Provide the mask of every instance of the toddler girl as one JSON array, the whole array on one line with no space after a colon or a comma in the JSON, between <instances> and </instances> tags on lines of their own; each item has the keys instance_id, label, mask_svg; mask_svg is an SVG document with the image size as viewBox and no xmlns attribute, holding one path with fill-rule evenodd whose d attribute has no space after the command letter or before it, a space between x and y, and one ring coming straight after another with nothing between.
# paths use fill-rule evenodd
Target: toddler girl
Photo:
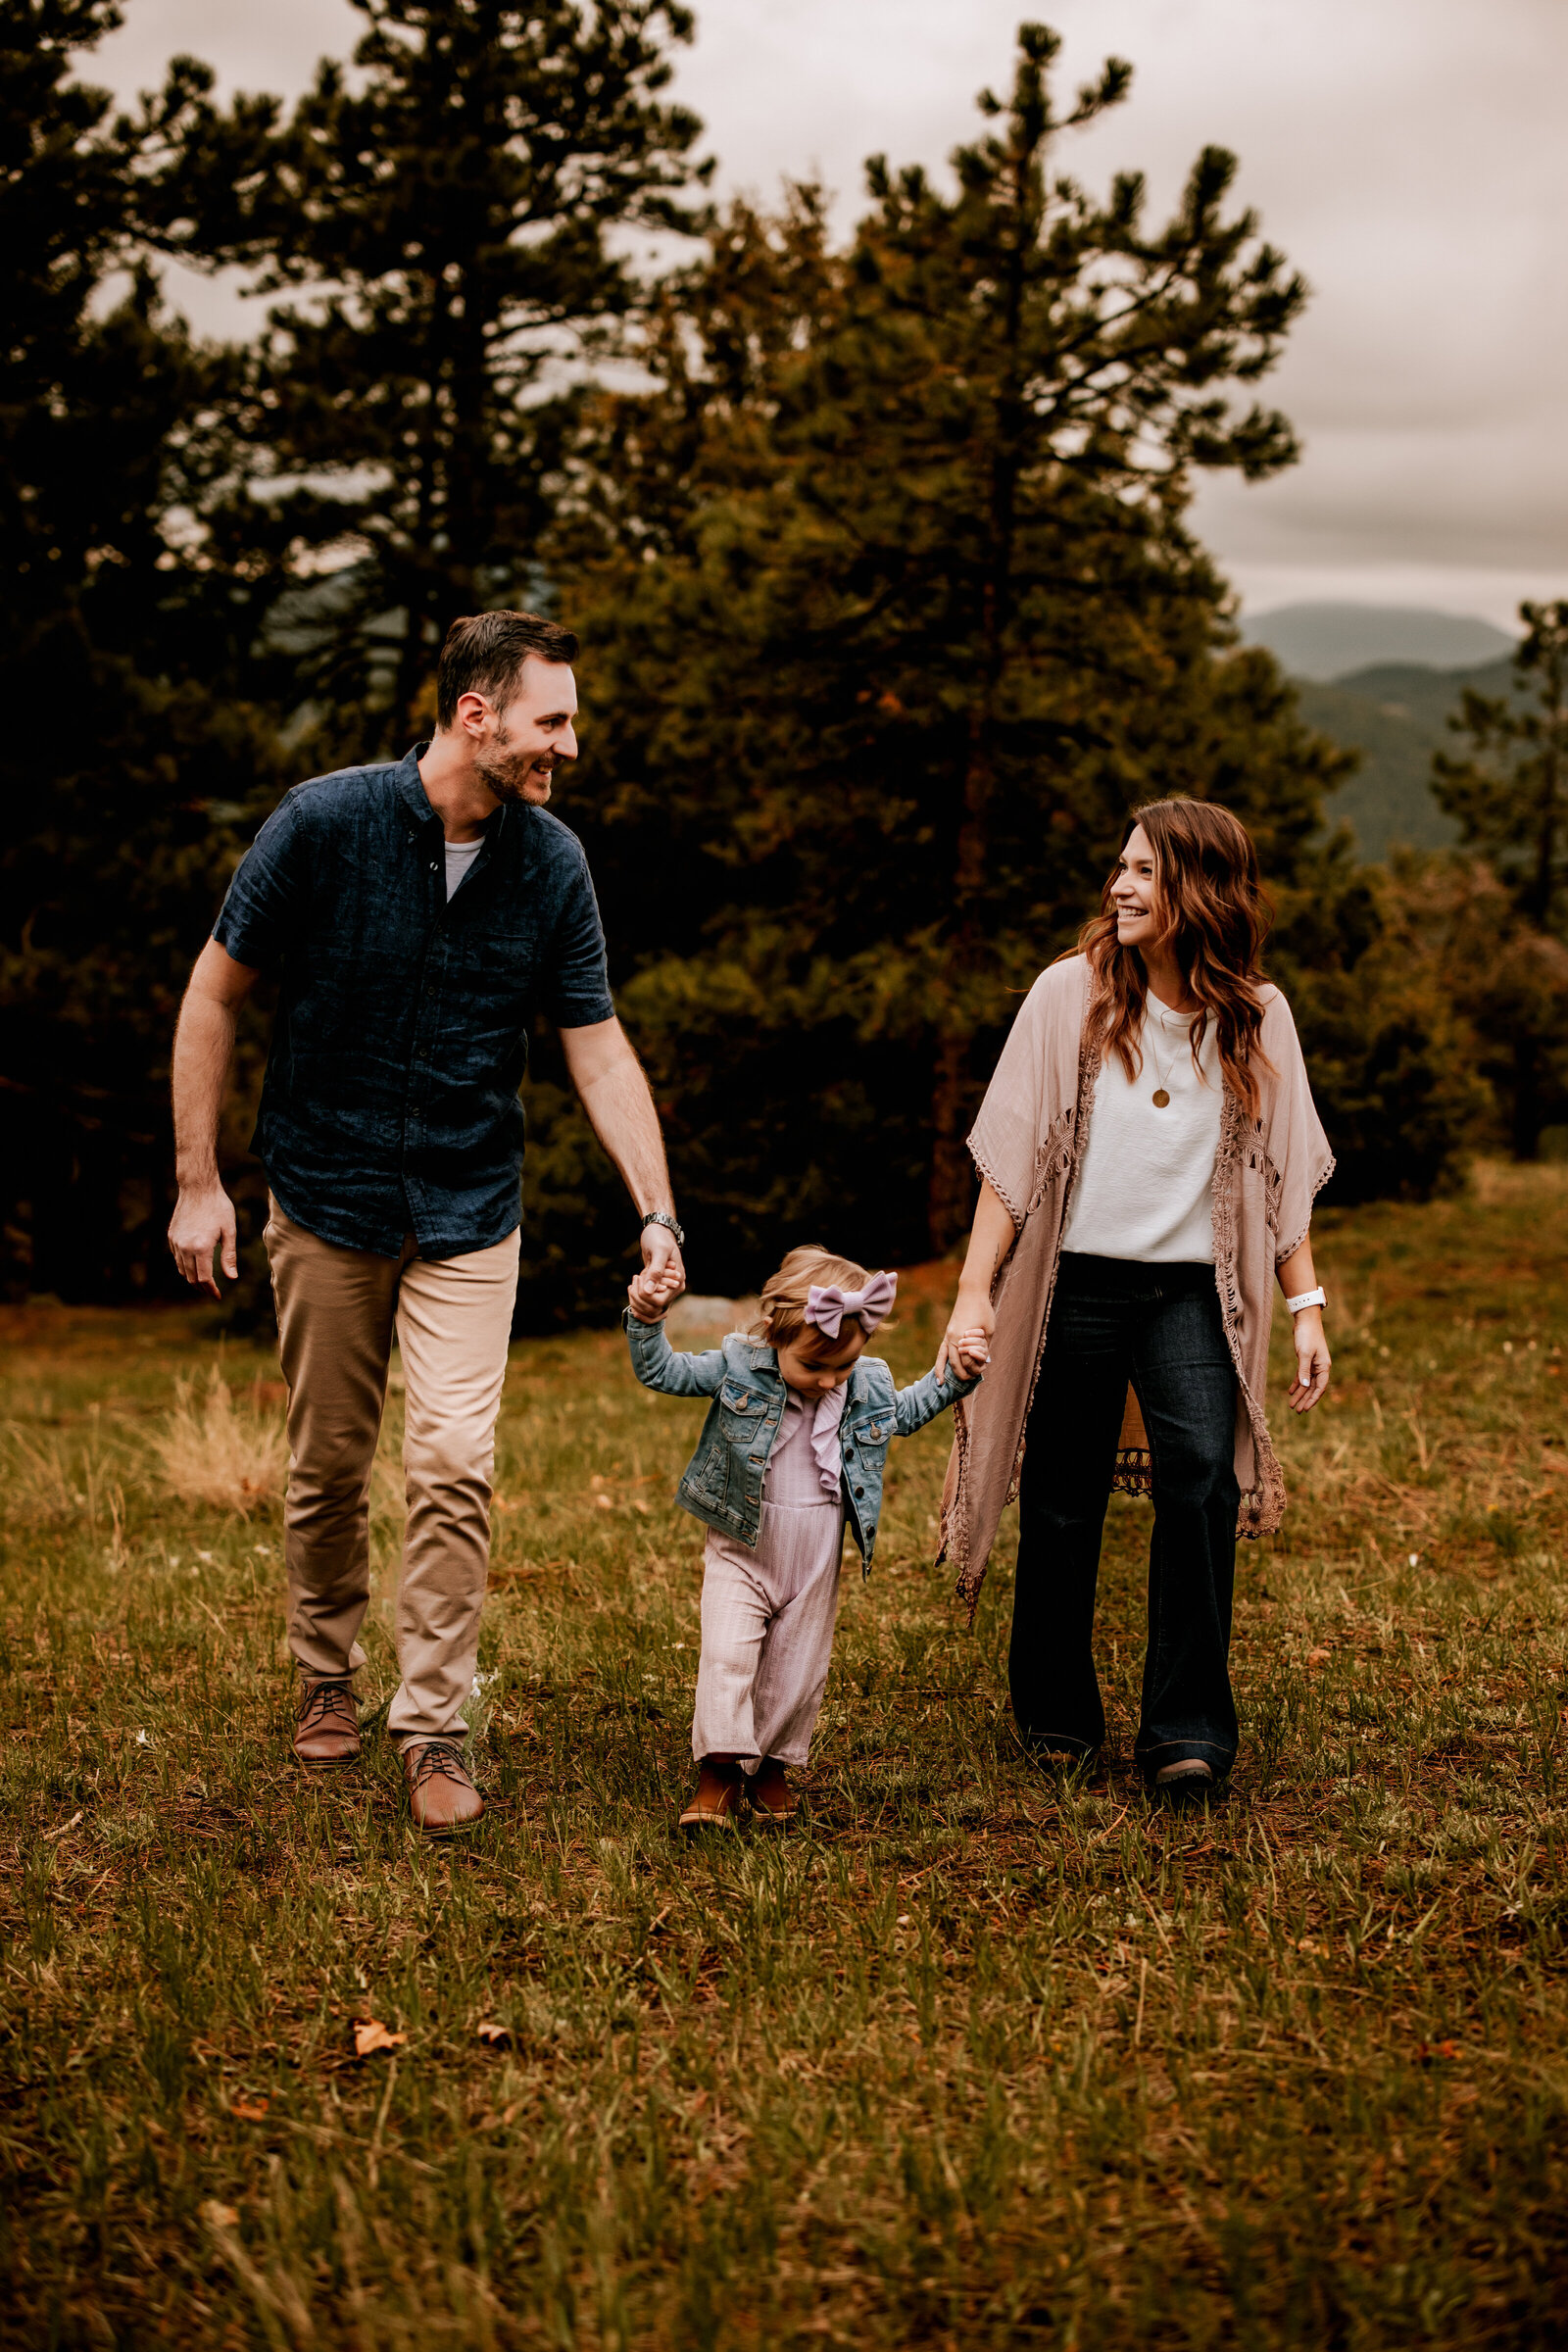
<instances>
[{"instance_id":1,"label":"toddler girl","mask_svg":"<svg viewBox=\"0 0 1568 2352\"><path fill-rule=\"evenodd\" d=\"M667 1394L713 1398L696 1450L679 1484L678 1500L708 1526L702 1604L702 1643L692 1740L700 1782L680 1826L690 1831L734 1818L746 1789L757 1821L783 1825L796 1804L785 1768L806 1763L830 1661L843 1533L847 1520L869 1573L878 1521L887 1447L892 1436L911 1434L975 1387L988 1352L983 1335L967 1334L953 1347L949 1367L900 1392L885 1362L862 1354L868 1336L892 1309L898 1281L813 1247L793 1250L760 1293L760 1318L749 1335L731 1334L718 1348L689 1355L672 1351L662 1323L671 1282L643 1270L630 1285L627 1325L634 1370L645 1385Z\"/></svg>"}]
</instances>

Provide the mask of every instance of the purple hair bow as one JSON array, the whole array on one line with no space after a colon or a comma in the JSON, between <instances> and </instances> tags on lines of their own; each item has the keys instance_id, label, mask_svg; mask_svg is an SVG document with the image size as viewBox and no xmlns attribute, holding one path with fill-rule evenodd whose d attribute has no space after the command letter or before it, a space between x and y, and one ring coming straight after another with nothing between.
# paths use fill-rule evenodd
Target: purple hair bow
<instances>
[{"instance_id":1,"label":"purple hair bow","mask_svg":"<svg viewBox=\"0 0 1568 2352\"><path fill-rule=\"evenodd\" d=\"M810 1286L805 1313L806 1322L821 1331L828 1339L838 1338L844 1317L858 1317L868 1335L884 1320L893 1307L897 1290L897 1274L887 1270L873 1274L859 1292L842 1290L839 1286Z\"/></svg>"}]
</instances>

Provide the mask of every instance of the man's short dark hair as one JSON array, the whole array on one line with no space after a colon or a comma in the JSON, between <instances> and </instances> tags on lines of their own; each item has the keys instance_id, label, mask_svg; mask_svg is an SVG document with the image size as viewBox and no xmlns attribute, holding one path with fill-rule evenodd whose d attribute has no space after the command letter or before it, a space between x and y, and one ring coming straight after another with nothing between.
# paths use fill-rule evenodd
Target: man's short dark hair
<instances>
[{"instance_id":1,"label":"man's short dark hair","mask_svg":"<svg viewBox=\"0 0 1568 2352\"><path fill-rule=\"evenodd\" d=\"M553 662L571 663L580 650L575 633L538 614L503 610L456 619L450 626L439 659L437 681L437 723L443 731L455 725L457 703L465 692L476 692L502 707L514 692L524 663L531 655Z\"/></svg>"}]
</instances>

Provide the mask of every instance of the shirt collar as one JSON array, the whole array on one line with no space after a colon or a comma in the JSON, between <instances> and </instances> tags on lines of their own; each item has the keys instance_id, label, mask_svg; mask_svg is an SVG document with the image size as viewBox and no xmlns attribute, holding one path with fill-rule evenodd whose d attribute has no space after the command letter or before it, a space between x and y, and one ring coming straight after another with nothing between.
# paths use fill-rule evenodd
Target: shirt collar
<instances>
[{"instance_id":1,"label":"shirt collar","mask_svg":"<svg viewBox=\"0 0 1568 2352\"><path fill-rule=\"evenodd\" d=\"M404 804L416 822L422 826L434 825L440 828L441 821L429 802L419 774L418 761L431 745L425 738L416 743L393 770L393 778ZM503 828L508 812L507 804L500 803L481 823L481 836L494 842Z\"/></svg>"}]
</instances>

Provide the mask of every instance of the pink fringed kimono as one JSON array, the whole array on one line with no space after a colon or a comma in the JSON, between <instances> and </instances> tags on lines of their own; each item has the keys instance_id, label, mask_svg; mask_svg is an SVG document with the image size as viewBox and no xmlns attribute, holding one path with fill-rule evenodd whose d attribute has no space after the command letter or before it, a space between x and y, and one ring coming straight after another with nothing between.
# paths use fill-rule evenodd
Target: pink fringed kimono
<instances>
[{"instance_id":1,"label":"pink fringed kimono","mask_svg":"<svg viewBox=\"0 0 1568 2352\"><path fill-rule=\"evenodd\" d=\"M956 1434L943 1501L941 1551L956 1567L956 1591L974 1611L1003 1509L1016 1497L1029 1411L1044 1351L1068 1199L1083 1159L1105 1024L1103 1009L1093 1002L1088 959L1076 955L1044 971L1017 1015L968 1143L975 1163L1013 1217L1016 1241L993 1291L998 1327L983 1386L955 1408ZM1313 1200L1335 1165L1314 1105L1290 1007L1278 990L1264 984L1258 1116L1250 1118L1227 1087L1213 1187L1215 1279L1237 1382L1235 1469L1242 1494L1239 1534L1255 1537L1279 1528L1287 1494L1262 1409L1277 1267L1306 1239ZM1113 1486L1148 1492L1151 1458L1136 1402L1130 1391Z\"/></svg>"}]
</instances>

